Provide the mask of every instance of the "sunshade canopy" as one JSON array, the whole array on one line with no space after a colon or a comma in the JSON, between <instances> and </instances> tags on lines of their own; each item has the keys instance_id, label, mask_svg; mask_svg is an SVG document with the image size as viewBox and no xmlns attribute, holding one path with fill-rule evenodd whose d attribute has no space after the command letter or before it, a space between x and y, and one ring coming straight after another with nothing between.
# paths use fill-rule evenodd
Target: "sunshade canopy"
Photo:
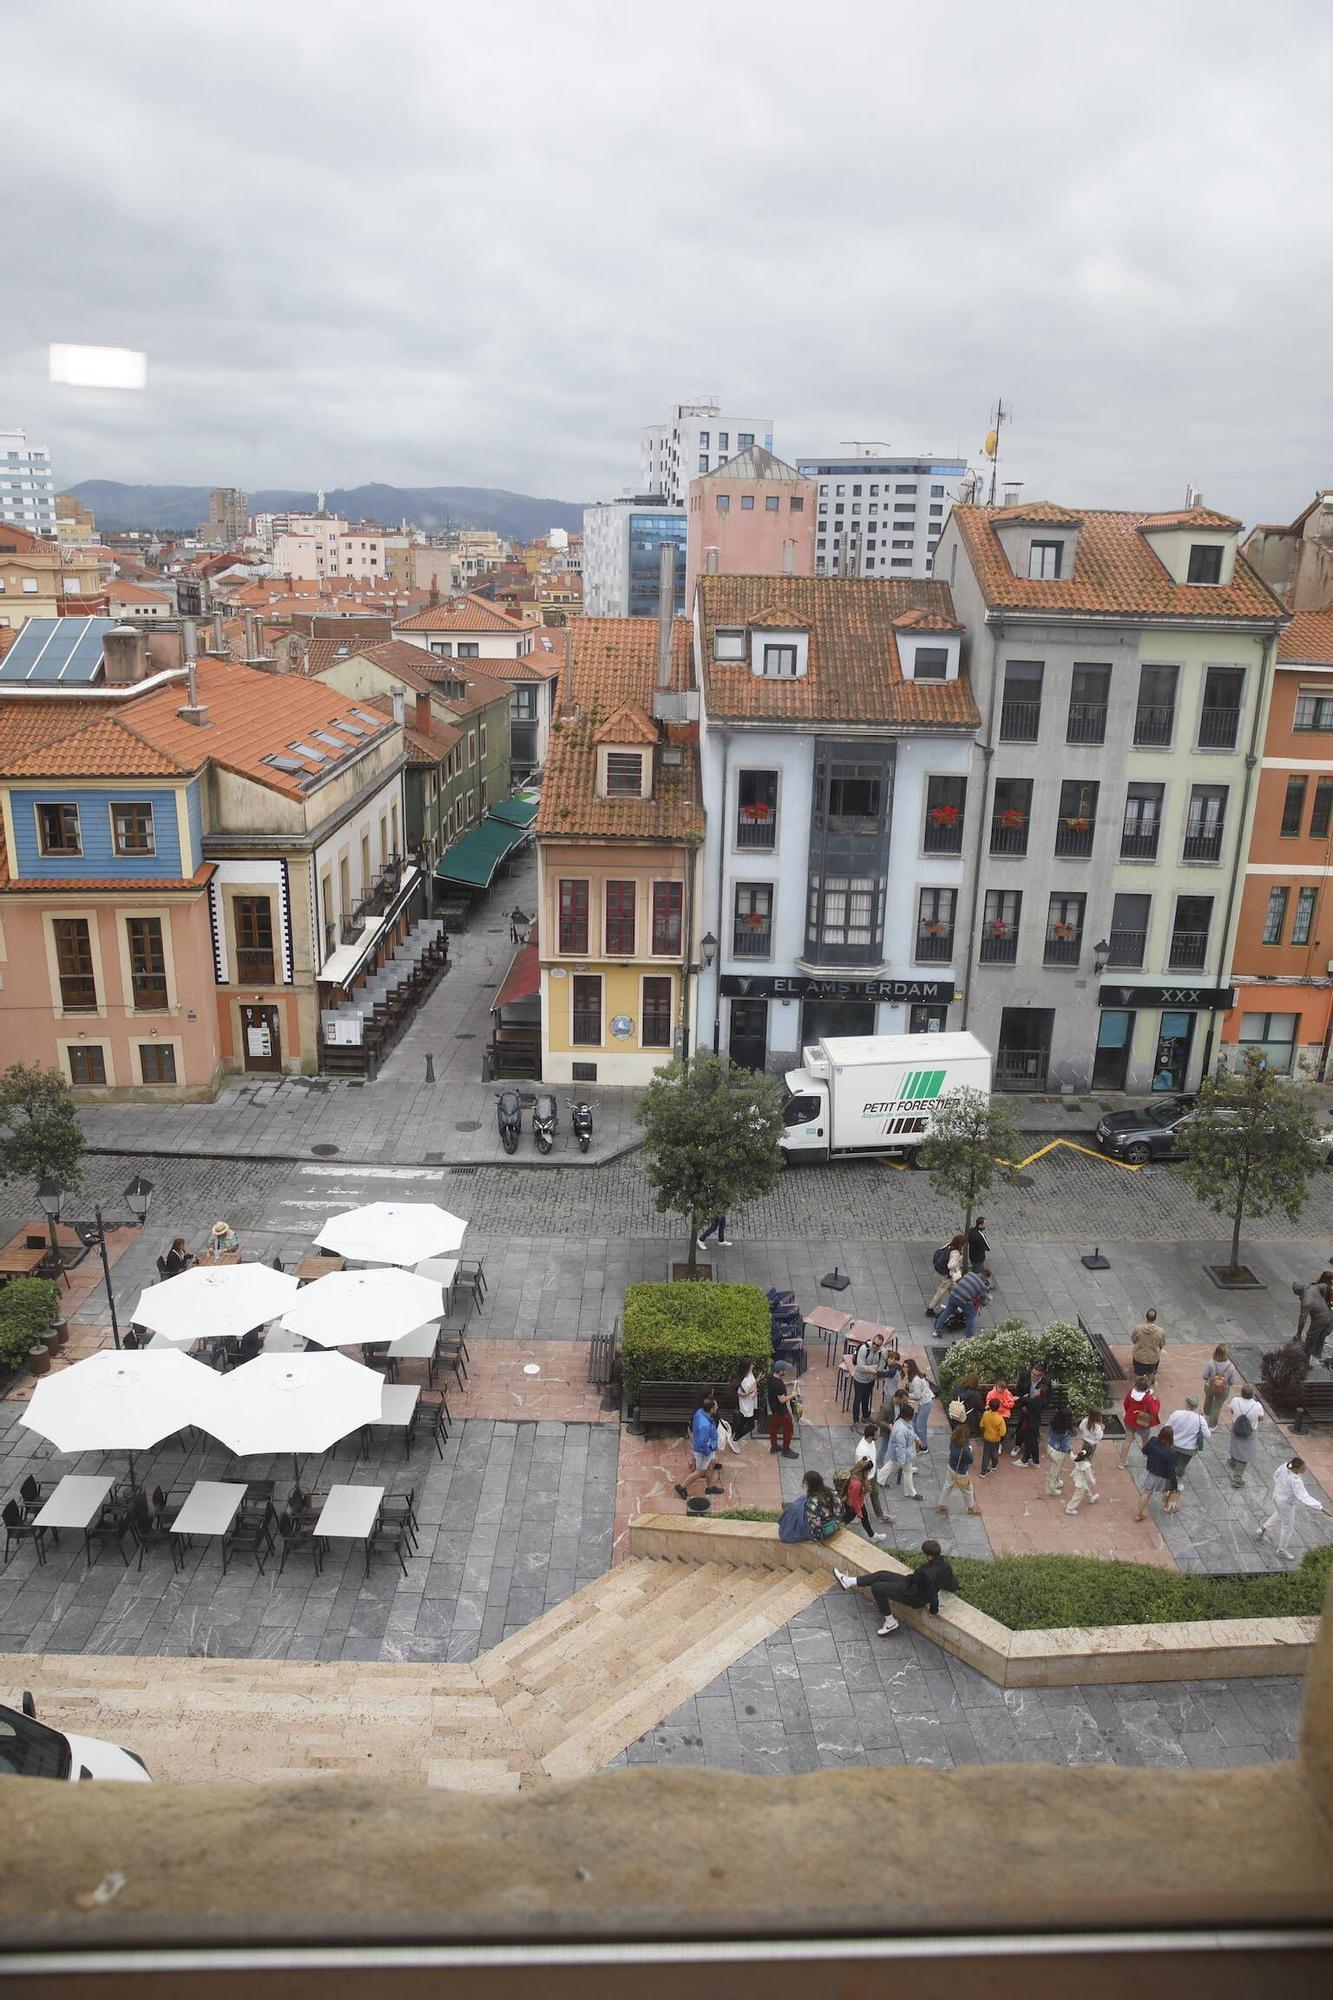
<instances>
[{"instance_id":1,"label":"sunshade canopy","mask_svg":"<svg viewBox=\"0 0 1333 2000\"><path fill-rule=\"evenodd\" d=\"M531 826L539 809L539 799L526 795L519 795L500 802L490 809L490 817L525 829Z\"/></svg>"},{"instance_id":2,"label":"sunshade canopy","mask_svg":"<svg viewBox=\"0 0 1333 2000\"><path fill-rule=\"evenodd\" d=\"M211 1429L210 1415L220 1382L212 1370L180 1352L169 1348L152 1350L102 1350L38 1382L20 1421L65 1453L100 1450L143 1451L191 1424Z\"/></svg>"},{"instance_id":3,"label":"sunshade canopy","mask_svg":"<svg viewBox=\"0 0 1333 2000\"><path fill-rule=\"evenodd\" d=\"M443 1285L392 1266L378 1269L333 1272L306 1285L282 1319L283 1327L329 1348L355 1342L370 1343L390 1341L444 1315Z\"/></svg>"},{"instance_id":4,"label":"sunshade canopy","mask_svg":"<svg viewBox=\"0 0 1333 2000\"><path fill-rule=\"evenodd\" d=\"M379 1418L382 1405L383 1377L338 1353L262 1354L219 1380L205 1427L239 1456L323 1453L352 1431Z\"/></svg>"},{"instance_id":5,"label":"sunshade canopy","mask_svg":"<svg viewBox=\"0 0 1333 2000\"><path fill-rule=\"evenodd\" d=\"M488 888L498 868L509 852L526 838L527 829L489 816L480 824L467 832L445 852L434 869L435 880L454 882L477 889Z\"/></svg>"},{"instance_id":6,"label":"sunshade canopy","mask_svg":"<svg viewBox=\"0 0 1333 2000\"><path fill-rule=\"evenodd\" d=\"M230 1265L199 1264L179 1275L145 1289L133 1313L134 1322L148 1327L171 1340L186 1343L202 1338L237 1338L284 1312L299 1291L298 1279L259 1262Z\"/></svg>"},{"instance_id":7,"label":"sunshade canopy","mask_svg":"<svg viewBox=\"0 0 1333 2000\"><path fill-rule=\"evenodd\" d=\"M379 1202L346 1211L327 1220L316 1239L318 1245L355 1262L413 1265L428 1257L454 1254L461 1246L468 1223L436 1204ZM432 1316L427 1312L417 1324Z\"/></svg>"}]
</instances>

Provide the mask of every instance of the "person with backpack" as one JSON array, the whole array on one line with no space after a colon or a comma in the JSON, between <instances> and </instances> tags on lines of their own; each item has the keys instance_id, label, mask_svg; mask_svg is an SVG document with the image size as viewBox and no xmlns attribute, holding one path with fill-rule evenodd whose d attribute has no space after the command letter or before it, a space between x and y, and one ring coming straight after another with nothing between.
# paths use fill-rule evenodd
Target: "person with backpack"
<instances>
[{"instance_id":1,"label":"person with backpack","mask_svg":"<svg viewBox=\"0 0 1333 2000\"><path fill-rule=\"evenodd\" d=\"M835 1568L835 1575L843 1589L865 1588L870 1591L883 1620L877 1631L877 1636L886 1636L897 1630L899 1622L893 1614L892 1606L897 1604L939 1615L939 1595L942 1590L957 1592L957 1581L938 1541L928 1537L920 1546L925 1562L904 1577L882 1572L854 1574Z\"/></svg>"},{"instance_id":2,"label":"person with backpack","mask_svg":"<svg viewBox=\"0 0 1333 2000\"><path fill-rule=\"evenodd\" d=\"M1161 1420L1160 1403L1145 1376L1137 1374L1125 1397L1123 1405L1124 1439L1120 1453L1119 1462L1122 1468L1127 1467L1131 1453L1136 1443L1143 1445Z\"/></svg>"},{"instance_id":3,"label":"person with backpack","mask_svg":"<svg viewBox=\"0 0 1333 2000\"><path fill-rule=\"evenodd\" d=\"M973 1454L968 1429L965 1423L958 1423L951 1432L948 1456L948 1468L936 1512L947 1515L949 1511L949 1500L953 1491L957 1490L963 1495L969 1514L981 1514L971 1477Z\"/></svg>"},{"instance_id":4,"label":"person with backpack","mask_svg":"<svg viewBox=\"0 0 1333 2000\"><path fill-rule=\"evenodd\" d=\"M935 1320L935 1334L942 1338L955 1313L962 1312L964 1318L963 1337L970 1338L975 1332L977 1314L981 1306L988 1303L991 1295L992 1282L989 1270L984 1266L979 1270L966 1272L952 1286Z\"/></svg>"},{"instance_id":5,"label":"person with backpack","mask_svg":"<svg viewBox=\"0 0 1333 2000\"><path fill-rule=\"evenodd\" d=\"M1246 1469L1257 1461L1257 1430L1265 1420L1265 1412L1249 1384L1243 1382L1227 1407L1231 1418L1228 1452L1228 1469L1233 1487L1240 1489L1244 1484Z\"/></svg>"},{"instance_id":6,"label":"person with backpack","mask_svg":"<svg viewBox=\"0 0 1333 2000\"><path fill-rule=\"evenodd\" d=\"M1255 1530L1257 1538L1264 1539L1273 1528L1278 1530L1276 1552L1281 1559L1290 1561L1295 1558L1291 1545L1295 1527L1295 1511L1298 1504L1327 1515L1333 1510L1310 1494L1304 1483L1305 1460L1296 1455L1277 1468L1273 1481L1274 1512Z\"/></svg>"},{"instance_id":7,"label":"person with backpack","mask_svg":"<svg viewBox=\"0 0 1333 2000\"><path fill-rule=\"evenodd\" d=\"M788 1544L811 1540L826 1540L838 1532L841 1524L839 1503L818 1472L809 1470L804 1476L802 1493L783 1507L778 1523L780 1540Z\"/></svg>"},{"instance_id":8,"label":"person with backpack","mask_svg":"<svg viewBox=\"0 0 1333 2000\"><path fill-rule=\"evenodd\" d=\"M1211 1428L1216 1426L1227 1398L1240 1386L1240 1375L1230 1360L1227 1345L1219 1344L1203 1367L1202 1376L1204 1391L1204 1420Z\"/></svg>"},{"instance_id":9,"label":"person with backpack","mask_svg":"<svg viewBox=\"0 0 1333 2000\"><path fill-rule=\"evenodd\" d=\"M852 1364L852 1408L851 1421L854 1426L863 1425L869 1418L874 1389L883 1371L881 1365L884 1343L884 1334L875 1333L856 1347Z\"/></svg>"},{"instance_id":10,"label":"person with backpack","mask_svg":"<svg viewBox=\"0 0 1333 2000\"><path fill-rule=\"evenodd\" d=\"M1148 1439L1144 1447L1144 1468L1141 1477L1140 1501L1133 1520L1141 1523L1147 1515L1151 1499L1157 1494L1164 1495L1164 1510L1173 1512L1178 1502L1178 1480L1173 1436L1169 1426L1164 1426L1156 1436Z\"/></svg>"},{"instance_id":11,"label":"person with backpack","mask_svg":"<svg viewBox=\"0 0 1333 2000\"><path fill-rule=\"evenodd\" d=\"M932 1266L940 1282L926 1308L927 1317L934 1317L951 1288L963 1274L967 1255L967 1238L960 1233L952 1237L948 1243L937 1249L932 1258Z\"/></svg>"}]
</instances>

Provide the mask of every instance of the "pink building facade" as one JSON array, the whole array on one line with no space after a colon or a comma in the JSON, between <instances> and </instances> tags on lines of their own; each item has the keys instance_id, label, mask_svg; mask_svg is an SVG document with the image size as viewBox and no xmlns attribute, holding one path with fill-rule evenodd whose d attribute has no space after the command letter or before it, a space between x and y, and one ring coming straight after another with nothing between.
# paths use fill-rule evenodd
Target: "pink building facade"
<instances>
[{"instance_id":1,"label":"pink building facade","mask_svg":"<svg viewBox=\"0 0 1333 2000\"><path fill-rule=\"evenodd\" d=\"M758 446L749 448L711 473L692 479L688 490L686 607L693 605L696 578L706 570L726 574L813 575L817 508L817 482Z\"/></svg>"}]
</instances>

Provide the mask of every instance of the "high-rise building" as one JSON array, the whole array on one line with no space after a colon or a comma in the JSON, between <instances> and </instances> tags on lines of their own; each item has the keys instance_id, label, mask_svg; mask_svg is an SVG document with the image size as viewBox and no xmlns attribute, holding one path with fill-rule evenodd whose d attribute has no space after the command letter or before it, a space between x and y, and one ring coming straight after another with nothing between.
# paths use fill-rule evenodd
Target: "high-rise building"
<instances>
[{"instance_id":1,"label":"high-rise building","mask_svg":"<svg viewBox=\"0 0 1333 2000\"><path fill-rule=\"evenodd\" d=\"M248 531L248 496L243 490L231 488L214 489L209 496L208 539L230 547L243 541Z\"/></svg>"},{"instance_id":2,"label":"high-rise building","mask_svg":"<svg viewBox=\"0 0 1333 2000\"><path fill-rule=\"evenodd\" d=\"M683 506L690 480L716 469L719 464L756 445L771 452L773 447L773 421L771 417L727 416L715 398L677 404L668 423L644 427L641 437L642 492L675 506Z\"/></svg>"},{"instance_id":3,"label":"high-rise building","mask_svg":"<svg viewBox=\"0 0 1333 2000\"><path fill-rule=\"evenodd\" d=\"M962 497L968 470L965 461L924 456L877 455L864 450L797 457L797 470L818 483L815 559L815 574L863 576L926 577L932 575L934 550L951 505Z\"/></svg>"},{"instance_id":4,"label":"high-rise building","mask_svg":"<svg viewBox=\"0 0 1333 2000\"><path fill-rule=\"evenodd\" d=\"M592 504L584 510L584 610L589 617L657 617L659 600L660 550L665 543L677 546L675 612L680 616L685 610L687 515L683 505L669 504L651 494Z\"/></svg>"},{"instance_id":5,"label":"high-rise building","mask_svg":"<svg viewBox=\"0 0 1333 2000\"><path fill-rule=\"evenodd\" d=\"M55 491L48 450L29 444L22 428L0 428L0 522L11 524L43 537L56 535Z\"/></svg>"}]
</instances>

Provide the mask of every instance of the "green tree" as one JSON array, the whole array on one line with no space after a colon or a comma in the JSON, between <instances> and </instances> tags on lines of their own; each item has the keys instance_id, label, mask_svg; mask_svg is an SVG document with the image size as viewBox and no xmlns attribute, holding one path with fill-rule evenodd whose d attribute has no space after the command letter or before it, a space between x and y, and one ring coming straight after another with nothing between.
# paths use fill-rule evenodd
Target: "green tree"
<instances>
[{"instance_id":1,"label":"green tree","mask_svg":"<svg viewBox=\"0 0 1333 2000\"><path fill-rule=\"evenodd\" d=\"M966 1233L990 1187L999 1179L1012 1175L1012 1161L1020 1149L1020 1134L1012 1114L1004 1101L978 1089L964 1088L937 1105L930 1134L919 1147L918 1162L930 1174L933 1191L963 1211L962 1230Z\"/></svg>"},{"instance_id":2,"label":"green tree","mask_svg":"<svg viewBox=\"0 0 1333 2000\"><path fill-rule=\"evenodd\" d=\"M53 1176L69 1187L77 1185L82 1176L83 1135L69 1085L60 1072L37 1064L10 1064L0 1075L0 1181L31 1180L35 1186ZM54 1219L49 1224L52 1254L58 1256Z\"/></svg>"},{"instance_id":3,"label":"green tree","mask_svg":"<svg viewBox=\"0 0 1333 2000\"><path fill-rule=\"evenodd\" d=\"M782 1129L780 1085L774 1077L734 1067L714 1054L699 1054L687 1063L673 1061L658 1071L640 1099L637 1115L644 1129L647 1179L655 1191L657 1211L682 1215L689 1223L689 1269L692 1276L697 1266L696 1239L700 1229L714 1217L773 1189L783 1166L778 1141Z\"/></svg>"},{"instance_id":4,"label":"green tree","mask_svg":"<svg viewBox=\"0 0 1333 2000\"><path fill-rule=\"evenodd\" d=\"M1228 1276L1238 1272L1241 1229L1246 1218L1260 1219L1279 1207L1293 1223L1300 1218L1312 1169L1318 1164L1316 1115L1301 1092L1269 1074L1258 1051L1250 1050L1240 1072L1203 1081L1195 1108L1177 1131L1184 1177L1202 1203L1233 1224Z\"/></svg>"}]
</instances>

